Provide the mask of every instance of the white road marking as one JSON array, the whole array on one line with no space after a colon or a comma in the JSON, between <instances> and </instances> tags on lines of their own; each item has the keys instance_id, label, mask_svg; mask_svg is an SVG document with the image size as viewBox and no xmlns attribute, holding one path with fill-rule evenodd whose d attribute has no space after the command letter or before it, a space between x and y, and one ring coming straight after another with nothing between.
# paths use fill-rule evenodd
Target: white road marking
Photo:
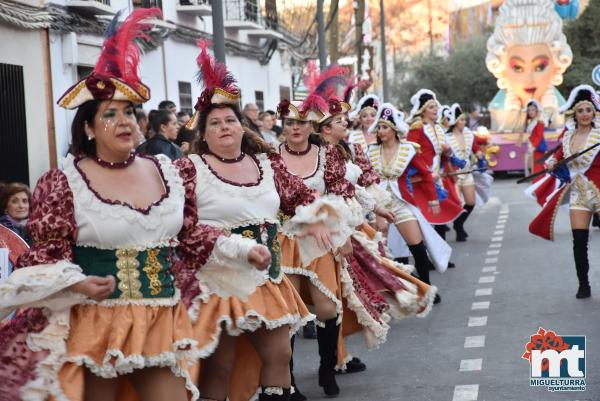
<instances>
[{"instance_id":1,"label":"white road marking","mask_svg":"<svg viewBox=\"0 0 600 401\"><path fill-rule=\"evenodd\" d=\"M495 272L496 270L496 266L487 266L482 268L482 273L488 273Z\"/></svg>"},{"instance_id":2,"label":"white road marking","mask_svg":"<svg viewBox=\"0 0 600 401\"><path fill-rule=\"evenodd\" d=\"M488 252L487 250L487 255L489 256L498 255L500 254L500 250L489 250Z\"/></svg>"},{"instance_id":3,"label":"white road marking","mask_svg":"<svg viewBox=\"0 0 600 401\"><path fill-rule=\"evenodd\" d=\"M488 246L491 248L500 248L502 247L502 243L493 243Z\"/></svg>"},{"instance_id":4,"label":"white road marking","mask_svg":"<svg viewBox=\"0 0 600 401\"><path fill-rule=\"evenodd\" d=\"M503 236L496 236L491 238L491 242L501 242L503 240Z\"/></svg>"},{"instance_id":5,"label":"white road marking","mask_svg":"<svg viewBox=\"0 0 600 401\"><path fill-rule=\"evenodd\" d=\"M493 235L502 235L504 234L504 230L496 230L498 231L494 231Z\"/></svg>"},{"instance_id":6,"label":"white road marking","mask_svg":"<svg viewBox=\"0 0 600 401\"><path fill-rule=\"evenodd\" d=\"M493 288L480 288L482 289L477 289L475 292L475 296L488 296L492 295L493 291Z\"/></svg>"},{"instance_id":7,"label":"white road marking","mask_svg":"<svg viewBox=\"0 0 600 401\"><path fill-rule=\"evenodd\" d=\"M485 283L492 283L495 281L495 277L493 276L483 276L479 278L479 282L480 284Z\"/></svg>"},{"instance_id":8,"label":"white road marking","mask_svg":"<svg viewBox=\"0 0 600 401\"><path fill-rule=\"evenodd\" d=\"M460 372L475 371L480 371L482 368L482 359L480 358L478 359L469 359L461 360L459 370Z\"/></svg>"},{"instance_id":9,"label":"white road marking","mask_svg":"<svg viewBox=\"0 0 600 401\"><path fill-rule=\"evenodd\" d=\"M480 335L478 336L469 336L465 337L464 349L465 348L475 348L484 347L485 345L485 335Z\"/></svg>"},{"instance_id":10,"label":"white road marking","mask_svg":"<svg viewBox=\"0 0 600 401\"><path fill-rule=\"evenodd\" d=\"M486 326L487 324L487 316L478 316L474 317L469 317L468 323L468 327L477 327Z\"/></svg>"},{"instance_id":11,"label":"white road marking","mask_svg":"<svg viewBox=\"0 0 600 401\"><path fill-rule=\"evenodd\" d=\"M453 396L452 401L477 401L479 385L475 384L473 385L459 385L455 386L454 392Z\"/></svg>"},{"instance_id":12,"label":"white road marking","mask_svg":"<svg viewBox=\"0 0 600 401\"><path fill-rule=\"evenodd\" d=\"M474 302L472 305L471 310L484 310L489 309L490 305L490 302L488 301L483 301L481 302Z\"/></svg>"},{"instance_id":13,"label":"white road marking","mask_svg":"<svg viewBox=\"0 0 600 401\"><path fill-rule=\"evenodd\" d=\"M498 258L486 258L484 262L486 264L491 264L496 263L498 262Z\"/></svg>"}]
</instances>

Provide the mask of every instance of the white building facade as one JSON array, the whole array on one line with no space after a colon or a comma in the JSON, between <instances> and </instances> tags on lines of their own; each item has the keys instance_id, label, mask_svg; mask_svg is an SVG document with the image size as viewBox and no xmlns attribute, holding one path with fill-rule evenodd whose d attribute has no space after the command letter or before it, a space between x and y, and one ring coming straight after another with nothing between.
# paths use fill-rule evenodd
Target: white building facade
<instances>
[{"instance_id":1,"label":"white building facade","mask_svg":"<svg viewBox=\"0 0 600 401\"><path fill-rule=\"evenodd\" d=\"M57 106L56 101L65 90L91 71L99 54L103 40L102 31L118 10L126 15L137 7L159 6L163 12L163 20L158 22L153 30L151 47L144 52L141 64L141 78L151 89L152 99L143 107L147 111L156 108L161 100L172 100L182 110L191 111L200 93L200 85L196 82L198 48L196 43L199 38L212 39L211 0L8 0L0 3L0 37L11 39L0 41L0 75L2 65L22 67L24 87L23 91L26 132L17 133L20 129L9 129L16 138L25 139L17 144L21 149L26 142L26 163L11 162L10 150L0 148L0 181L27 181L33 186L41 174L55 165L67 154L70 141L70 125L75 113ZM242 0L223 0L227 66L236 78L242 93L242 104L257 103L261 110L275 109L280 98L291 98L293 66L292 57L298 58L293 37L277 28L276 1ZM48 28L39 29L32 22L24 27L10 18L16 10L28 14L48 17ZM0 90L0 116L4 115L1 104L13 101L14 96ZM60 17L60 23L55 22L57 15L72 17L72 24L64 27L64 19ZM15 141L0 139L0 145L12 146Z\"/></svg>"}]
</instances>

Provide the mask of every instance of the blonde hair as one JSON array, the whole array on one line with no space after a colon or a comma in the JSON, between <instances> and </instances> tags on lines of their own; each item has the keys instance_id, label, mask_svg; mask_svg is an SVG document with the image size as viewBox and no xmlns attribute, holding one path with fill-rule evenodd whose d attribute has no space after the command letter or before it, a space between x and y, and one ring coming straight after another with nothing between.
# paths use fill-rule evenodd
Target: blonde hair
<instances>
[{"instance_id":1,"label":"blonde hair","mask_svg":"<svg viewBox=\"0 0 600 401\"><path fill-rule=\"evenodd\" d=\"M512 45L526 45L548 43L553 61L558 70L551 83L555 87L563 82L563 74L572 62L573 56L571 49L562 30L562 20L555 10L553 2L549 0L508 0L501 6L494 32L487 42L487 48L486 65L488 69L497 79L497 84L500 89L508 89L509 85L504 75L508 65L507 54L507 48Z\"/></svg>"}]
</instances>

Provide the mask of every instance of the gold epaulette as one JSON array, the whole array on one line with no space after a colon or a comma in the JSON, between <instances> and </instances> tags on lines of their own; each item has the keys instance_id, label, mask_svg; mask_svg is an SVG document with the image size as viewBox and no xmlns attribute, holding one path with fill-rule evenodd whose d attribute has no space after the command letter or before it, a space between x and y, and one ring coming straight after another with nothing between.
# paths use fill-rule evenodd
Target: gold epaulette
<instances>
[{"instance_id":1,"label":"gold epaulette","mask_svg":"<svg viewBox=\"0 0 600 401\"><path fill-rule=\"evenodd\" d=\"M410 125L410 130L417 129L421 129L423 127L423 123L422 120L419 119L415 121Z\"/></svg>"},{"instance_id":2,"label":"gold epaulette","mask_svg":"<svg viewBox=\"0 0 600 401\"><path fill-rule=\"evenodd\" d=\"M421 151L421 145L415 142L409 141L404 142L413 146L417 153L420 153Z\"/></svg>"}]
</instances>

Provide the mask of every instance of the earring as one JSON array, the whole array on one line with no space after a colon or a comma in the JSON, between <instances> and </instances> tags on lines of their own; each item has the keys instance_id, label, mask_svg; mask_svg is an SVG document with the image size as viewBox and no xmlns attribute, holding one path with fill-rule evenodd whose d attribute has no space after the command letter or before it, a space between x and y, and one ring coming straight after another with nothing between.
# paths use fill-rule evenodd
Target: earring
<instances>
[{"instance_id":1,"label":"earring","mask_svg":"<svg viewBox=\"0 0 600 401\"><path fill-rule=\"evenodd\" d=\"M88 141L91 141L95 138L93 136L89 136L87 137Z\"/></svg>"}]
</instances>

